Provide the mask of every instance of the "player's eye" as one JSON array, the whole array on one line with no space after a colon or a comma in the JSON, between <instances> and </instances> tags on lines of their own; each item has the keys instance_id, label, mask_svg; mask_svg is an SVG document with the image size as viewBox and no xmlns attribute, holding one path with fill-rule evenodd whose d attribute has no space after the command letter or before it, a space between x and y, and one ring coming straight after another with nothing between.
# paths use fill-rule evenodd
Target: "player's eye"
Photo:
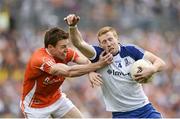
<instances>
[{"instance_id":1,"label":"player's eye","mask_svg":"<svg viewBox=\"0 0 180 119\"><path fill-rule=\"evenodd\" d=\"M67 48L67 45L61 45L60 48L62 49Z\"/></svg>"},{"instance_id":2,"label":"player's eye","mask_svg":"<svg viewBox=\"0 0 180 119\"><path fill-rule=\"evenodd\" d=\"M108 41L112 41L114 39L112 38L108 38Z\"/></svg>"},{"instance_id":3,"label":"player's eye","mask_svg":"<svg viewBox=\"0 0 180 119\"><path fill-rule=\"evenodd\" d=\"M108 41L104 40L100 43L105 44L106 44L106 42Z\"/></svg>"}]
</instances>

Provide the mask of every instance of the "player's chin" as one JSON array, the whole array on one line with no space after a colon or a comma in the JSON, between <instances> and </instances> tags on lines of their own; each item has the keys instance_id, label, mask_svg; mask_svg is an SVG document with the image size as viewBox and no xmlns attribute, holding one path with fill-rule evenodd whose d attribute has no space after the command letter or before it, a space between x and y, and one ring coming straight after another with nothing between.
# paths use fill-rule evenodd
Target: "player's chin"
<instances>
[{"instance_id":1,"label":"player's chin","mask_svg":"<svg viewBox=\"0 0 180 119\"><path fill-rule=\"evenodd\" d=\"M66 56L64 55L60 55L58 58L62 60L64 60Z\"/></svg>"},{"instance_id":2,"label":"player's chin","mask_svg":"<svg viewBox=\"0 0 180 119\"><path fill-rule=\"evenodd\" d=\"M113 55L115 55L116 54L114 50L112 49L107 52Z\"/></svg>"}]
</instances>

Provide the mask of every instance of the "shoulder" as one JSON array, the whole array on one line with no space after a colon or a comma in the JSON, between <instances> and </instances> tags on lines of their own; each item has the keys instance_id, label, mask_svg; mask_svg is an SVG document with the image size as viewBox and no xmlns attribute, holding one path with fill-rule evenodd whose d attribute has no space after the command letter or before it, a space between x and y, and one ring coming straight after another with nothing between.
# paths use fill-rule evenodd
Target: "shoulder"
<instances>
[{"instance_id":1,"label":"shoulder","mask_svg":"<svg viewBox=\"0 0 180 119\"><path fill-rule=\"evenodd\" d=\"M98 46L93 45L95 46L92 46L94 50L95 54L92 58L89 59L93 62L97 62L99 59L100 54L105 50Z\"/></svg>"},{"instance_id":2,"label":"shoulder","mask_svg":"<svg viewBox=\"0 0 180 119\"><path fill-rule=\"evenodd\" d=\"M144 55L144 50L138 46L133 44L127 44L125 45L121 45L121 49L120 54L121 57L125 57L129 56L135 60L141 59Z\"/></svg>"},{"instance_id":3,"label":"shoulder","mask_svg":"<svg viewBox=\"0 0 180 119\"><path fill-rule=\"evenodd\" d=\"M124 45L121 45L121 48L126 49L133 51L134 50L138 50L142 52L144 52L144 50L138 46L133 44L128 44Z\"/></svg>"},{"instance_id":4,"label":"shoulder","mask_svg":"<svg viewBox=\"0 0 180 119\"><path fill-rule=\"evenodd\" d=\"M99 46L94 46L96 45L92 46L96 52L102 52L104 50Z\"/></svg>"},{"instance_id":5,"label":"shoulder","mask_svg":"<svg viewBox=\"0 0 180 119\"><path fill-rule=\"evenodd\" d=\"M54 58L49 54L46 52L45 48L40 48L38 49L33 53L31 58L30 59L30 60L32 64L38 66L36 65L40 65L46 62L53 61L51 62L55 62Z\"/></svg>"}]
</instances>

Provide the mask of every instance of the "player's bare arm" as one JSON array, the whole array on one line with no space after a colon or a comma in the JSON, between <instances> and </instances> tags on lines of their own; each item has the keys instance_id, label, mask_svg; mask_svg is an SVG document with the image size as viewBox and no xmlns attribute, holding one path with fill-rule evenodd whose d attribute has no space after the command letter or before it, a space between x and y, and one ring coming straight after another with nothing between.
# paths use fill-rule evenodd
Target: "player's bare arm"
<instances>
[{"instance_id":1,"label":"player's bare arm","mask_svg":"<svg viewBox=\"0 0 180 119\"><path fill-rule=\"evenodd\" d=\"M166 64L162 59L150 52L146 51L144 55L144 58L147 59L152 62L152 63L154 67L154 72L159 72L163 70L165 68Z\"/></svg>"},{"instance_id":2,"label":"player's bare arm","mask_svg":"<svg viewBox=\"0 0 180 119\"><path fill-rule=\"evenodd\" d=\"M94 51L91 45L87 44L83 39L82 36L77 27L77 23L79 22L80 18L81 17L74 15L76 14L71 14L66 17L64 19L69 26L69 30L70 38L72 42L86 57L90 58L94 56ZM89 76L90 84L91 82L92 87L94 87L94 85L99 86L102 84L102 80L99 73L94 72L90 72L88 76Z\"/></svg>"},{"instance_id":3,"label":"player's bare arm","mask_svg":"<svg viewBox=\"0 0 180 119\"><path fill-rule=\"evenodd\" d=\"M93 57L95 53L92 46L87 43L83 40L82 36L77 27L77 23L79 22L80 18L81 17L74 15L76 14L71 14L66 17L64 19L69 26L69 30L70 38L74 46L76 46L85 56L89 58Z\"/></svg>"},{"instance_id":4,"label":"player's bare arm","mask_svg":"<svg viewBox=\"0 0 180 119\"><path fill-rule=\"evenodd\" d=\"M94 71L103 67L111 63L113 58L112 54L108 54L104 56L101 55L100 60L98 62L94 63L86 64L82 65L78 65L68 66L64 64L60 63L58 63L52 66L51 70L50 68L50 73L53 75L62 75L67 77L71 77L80 76L90 72Z\"/></svg>"},{"instance_id":5,"label":"player's bare arm","mask_svg":"<svg viewBox=\"0 0 180 119\"><path fill-rule=\"evenodd\" d=\"M76 58L74 62L74 63L81 64L87 64L91 63L90 60L85 57L81 56L80 56Z\"/></svg>"},{"instance_id":6,"label":"player's bare arm","mask_svg":"<svg viewBox=\"0 0 180 119\"><path fill-rule=\"evenodd\" d=\"M164 68L165 70L165 63L162 59L155 55L150 52L146 51L145 51L144 55L144 59L146 59L150 61L153 65L151 67L145 68L144 68L142 72L141 72L134 76L136 77L135 80L139 80L145 78L147 78L153 75L154 73L162 71Z\"/></svg>"},{"instance_id":7,"label":"player's bare arm","mask_svg":"<svg viewBox=\"0 0 180 119\"><path fill-rule=\"evenodd\" d=\"M89 80L91 84L92 87L96 86L94 85L98 86L102 85L103 82L101 78L101 74L100 74L96 72L92 72L88 73ZM81 57L76 58L75 63L80 64L86 64L91 63L90 60L86 59L88 58L83 57L79 56Z\"/></svg>"}]
</instances>

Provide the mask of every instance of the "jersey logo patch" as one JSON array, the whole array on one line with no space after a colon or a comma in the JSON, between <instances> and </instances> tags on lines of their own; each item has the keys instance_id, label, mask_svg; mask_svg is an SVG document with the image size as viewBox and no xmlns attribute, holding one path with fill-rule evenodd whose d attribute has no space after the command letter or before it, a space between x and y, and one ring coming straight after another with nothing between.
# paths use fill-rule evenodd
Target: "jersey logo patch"
<instances>
[{"instance_id":1,"label":"jersey logo patch","mask_svg":"<svg viewBox=\"0 0 180 119\"><path fill-rule=\"evenodd\" d=\"M121 71L119 71L108 69L107 72L110 76L111 74L117 76L130 76L130 73L124 73Z\"/></svg>"},{"instance_id":2,"label":"jersey logo patch","mask_svg":"<svg viewBox=\"0 0 180 119\"><path fill-rule=\"evenodd\" d=\"M122 68L121 61L115 61L117 67Z\"/></svg>"},{"instance_id":3,"label":"jersey logo patch","mask_svg":"<svg viewBox=\"0 0 180 119\"><path fill-rule=\"evenodd\" d=\"M56 77L52 78L46 77L44 81L43 82L44 85L50 85L54 83L61 82L62 80L61 79Z\"/></svg>"},{"instance_id":4,"label":"jersey logo patch","mask_svg":"<svg viewBox=\"0 0 180 119\"><path fill-rule=\"evenodd\" d=\"M131 63L126 57L124 60L125 64L125 66L127 66L131 64Z\"/></svg>"}]
</instances>

